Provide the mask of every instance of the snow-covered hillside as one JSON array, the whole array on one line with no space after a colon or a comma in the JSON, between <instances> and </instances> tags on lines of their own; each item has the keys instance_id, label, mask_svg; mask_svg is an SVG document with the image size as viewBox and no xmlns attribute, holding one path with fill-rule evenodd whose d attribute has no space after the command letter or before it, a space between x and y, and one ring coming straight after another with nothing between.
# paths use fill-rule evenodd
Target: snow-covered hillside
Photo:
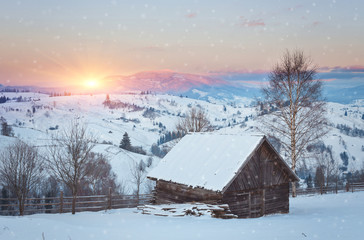
<instances>
[{"instance_id":1,"label":"snow-covered hillside","mask_svg":"<svg viewBox=\"0 0 364 240\"><path fill-rule=\"evenodd\" d=\"M173 131L180 118L192 107L201 107L206 111L213 125L220 128L235 124L242 124L246 118L254 114L254 109L244 107L244 105L232 106L169 95L133 94L110 95L110 101L118 101L125 104L124 108L110 109L102 105L106 98L106 94L94 95L80 95L56 97L35 93L0 93L13 100L0 105L0 114L13 128L14 136L40 147L46 146L53 135L67 128L74 118L86 124L98 142L94 151L106 154L109 158L114 171L118 176L119 180L128 185L130 178L130 169L134 162L147 161L147 156L126 151L118 147L124 133L127 132L133 146L140 146L150 154L151 145L156 144L161 135L169 131ZM13 138L1 136L1 147L5 147ZM154 163L151 167L155 166L159 161L159 157L153 156ZM241 101L246 101L243 97Z\"/></svg>"},{"instance_id":2,"label":"snow-covered hillside","mask_svg":"<svg viewBox=\"0 0 364 240\"><path fill-rule=\"evenodd\" d=\"M73 119L77 119L87 124L89 130L96 136L98 143L94 150L109 156L112 167L117 174L119 180L128 183L130 178L130 168L133 163L142 160L146 162L149 156L134 153L123 150L118 147L124 133L127 132L130 137L132 146L140 146L151 155L150 149L166 131L173 131L181 116L192 107L202 107L219 133L256 132L255 109L249 105L252 100L242 97L230 102L214 100L214 102L169 95L139 94L110 94L110 100L123 103L124 108L110 109L102 105L106 98L106 94L94 95L80 95L56 97L35 93L0 93L0 96L4 95L12 100L0 105L0 115L13 127L15 136L28 142L41 147L49 144L52 135L65 129ZM332 125L332 130L323 141L326 146L332 146L333 155L338 164L343 164L340 154L346 152L348 159L347 171L354 171L362 168L364 161L364 138L353 134L354 129L364 131L363 115L364 111L364 101L358 101L353 104L346 105L335 103L328 103L328 117ZM15 138L0 136L0 148L4 147ZM153 156L153 164L151 168L159 162L159 157ZM347 127L345 131L338 129L338 125ZM310 165L314 167L315 162L307 160Z\"/></svg>"},{"instance_id":3,"label":"snow-covered hillside","mask_svg":"<svg viewBox=\"0 0 364 240\"><path fill-rule=\"evenodd\" d=\"M351 104L327 103L327 117L330 125L330 132L321 140L326 147L331 147L334 159L340 167L344 166L342 158L343 153L347 154L348 158L347 172L354 172L364 168L364 121L363 117L364 111L364 101L357 101ZM246 122L246 127L242 128L235 126L218 130L219 132L235 134L241 132L256 132L257 122L250 120ZM301 161L299 165L305 164L312 172L317 165L317 160L312 157L313 156L308 155L305 161Z\"/></svg>"},{"instance_id":4,"label":"snow-covered hillside","mask_svg":"<svg viewBox=\"0 0 364 240\"><path fill-rule=\"evenodd\" d=\"M290 200L290 213L271 215L253 219L234 219L230 220L216 219L206 216L196 217L192 216L182 217L165 217L150 215L144 215L135 209L125 209L97 212L82 212L75 215L68 214L39 214L21 217L0 216L0 239L14 240L33 239L77 239L82 240L91 239L106 240L121 239L161 239L248 239L252 240L259 239L277 239L281 240L302 239L320 239L324 240L333 239L362 239L364 234L363 225L364 208L363 204L364 192L349 193L345 193L310 196L300 196Z\"/></svg>"}]
</instances>

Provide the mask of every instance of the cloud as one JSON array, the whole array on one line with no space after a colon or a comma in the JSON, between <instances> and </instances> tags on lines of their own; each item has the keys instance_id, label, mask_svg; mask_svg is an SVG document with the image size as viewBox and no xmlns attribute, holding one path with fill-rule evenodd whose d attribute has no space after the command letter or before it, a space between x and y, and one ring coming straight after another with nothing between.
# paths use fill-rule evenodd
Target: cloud
<instances>
[{"instance_id":1,"label":"cloud","mask_svg":"<svg viewBox=\"0 0 364 240\"><path fill-rule=\"evenodd\" d=\"M258 74L268 74L269 72L270 71L259 69L254 70L242 69L226 69L228 70L216 71L211 71L210 70L209 75L244 75L248 75L253 74L251 75Z\"/></svg>"},{"instance_id":2,"label":"cloud","mask_svg":"<svg viewBox=\"0 0 364 240\"><path fill-rule=\"evenodd\" d=\"M261 20L263 19L257 19L259 20L254 20L248 21L248 20L241 24L243 25L241 26L250 27L265 26L265 23Z\"/></svg>"},{"instance_id":3,"label":"cloud","mask_svg":"<svg viewBox=\"0 0 364 240\"><path fill-rule=\"evenodd\" d=\"M331 82L337 80L336 78L332 78L330 79L319 79L320 81L327 82Z\"/></svg>"},{"instance_id":4,"label":"cloud","mask_svg":"<svg viewBox=\"0 0 364 240\"><path fill-rule=\"evenodd\" d=\"M319 72L323 72L340 73L364 73L364 66L362 65L351 65L353 66L349 66L343 67L344 66L326 67L322 67L318 69Z\"/></svg>"},{"instance_id":5,"label":"cloud","mask_svg":"<svg viewBox=\"0 0 364 240\"><path fill-rule=\"evenodd\" d=\"M240 26L245 27L257 27L264 26L266 25L264 21L262 20L264 19L257 19L253 20L247 19L243 17L239 17L242 19L242 23L241 21Z\"/></svg>"},{"instance_id":6,"label":"cloud","mask_svg":"<svg viewBox=\"0 0 364 240\"><path fill-rule=\"evenodd\" d=\"M312 26L316 27L317 26L321 24L323 24L319 21L314 21L312 24Z\"/></svg>"},{"instance_id":7,"label":"cloud","mask_svg":"<svg viewBox=\"0 0 364 240\"><path fill-rule=\"evenodd\" d=\"M355 66L340 67L342 66L330 67L323 67L319 69L316 78L324 82L325 86L329 86L338 88L342 87L344 88L350 86L357 86L364 85L364 66L354 65ZM228 69L224 71L218 71L210 72L209 75L218 77L229 82L238 86L260 87L268 82L269 71L265 70L260 70L232 69L230 70Z\"/></svg>"},{"instance_id":8,"label":"cloud","mask_svg":"<svg viewBox=\"0 0 364 240\"><path fill-rule=\"evenodd\" d=\"M292 7L285 8L284 10L286 10L291 11L291 12L296 10L299 9L303 8L304 6L300 4L297 5Z\"/></svg>"},{"instance_id":9,"label":"cloud","mask_svg":"<svg viewBox=\"0 0 364 240\"><path fill-rule=\"evenodd\" d=\"M330 67L321 67L318 71L317 77L326 83L326 86L334 87L338 88L343 87L341 88L353 87L357 86L364 85L364 66L356 65L352 65L354 66L348 66L344 67L340 66Z\"/></svg>"},{"instance_id":10,"label":"cloud","mask_svg":"<svg viewBox=\"0 0 364 240\"><path fill-rule=\"evenodd\" d=\"M184 16L188 17L186 18L195 18L197 15L197 13L190 13Z\"/></svg>"},{"instance_id":11,"label":"cloud","mask_svg":"<svg viewBox=\"0 0 364 240\"><path fill-rule=\"evenodd\" d=\"M257 88L268 85L270 83L267 81L262 81L246 80L238 80L240 81L236 81L233 83L238 83L244 86L257 87Z\"/></svg>"},{"instance_id":12,"label":"cloud","mask_svg":"<svg viewBox=\"0 0 364 240\"><path fill-rule=\"evenodd\" d=\"M144 46L139 48L135 48L133 49L139 51L152 52L158 52L165 51L165 48L159 46L153 45L149 45L151 46Z\"/></svg>"},{"instance_id":13,"label":"cloud","mask_svg":"<svg viewBox=\"0 0 364 240\"><path fill-rule=\"evenodd\" d=\"M364 66L358 65L342 67L344 66L326 67L321 67L318 71L316 78L324 82L325 87L329 87L342 88L359 86L364 85ZM267 84L270 71L266 70L230 69L226 69L218 71L214 71L207 73L212 77L217 77L226 81L236 86L242 86L258 88L263 85Z\"/></svg>"},{"instance_id":14,"label":"cloud","mask_svg":"<svg viewBox=\"0 0 364 240\"><path fill-rule=\"evenodd\" d=\"M354 65L352 66L348 66L343 68L341 67L336 67L336 68L331 71L333 72L345 72L360 73L364 73L364 66L358 65Z\"/></svg>"},{"instance_id":15,"label":"cloud","mask_svg":"<svg viewBox=\"0 0 364 240\"><path fill-rule=\"evenodd\" d=\"M267 80L268 72L264 70L247 70L243 69L241 70L236 70L228 71L230 70L224 71L220 71L210 72L209 75L213 77L217 77L224 80L237 87L242 86L255 88L259 88L263 85L267 84Z\"/></svg>"}]
</instances>

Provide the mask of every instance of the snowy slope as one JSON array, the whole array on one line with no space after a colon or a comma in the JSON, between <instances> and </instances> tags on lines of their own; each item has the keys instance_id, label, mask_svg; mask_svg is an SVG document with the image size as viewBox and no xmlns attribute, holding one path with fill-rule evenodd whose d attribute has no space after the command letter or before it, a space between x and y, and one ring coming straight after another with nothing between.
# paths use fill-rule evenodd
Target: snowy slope
<instances>
[{"instance_id":1,"label":"snowy slope","mask_svg":"<svg viewBox=\"0 0 364 240\"><path fill-rule=\"evenodd\" d=\"M150 147L167 131L173 131L180 117L192 107L200 107L205 110L212 124L218 128L217 132L227 134L256 133L255 109L249 106L251 100L244 97L237 97L232 101L211 99L207 101L169 95L149 94L145 95L137 94L110 94L110 100L117 101L140 107L139 111L134 111L130 108L114 109L105 108L102 103L106 99L106 94L92 95L80 95L56 97L50 97L44 94L34 93L0 93L14 100L12 100L0 105L0 116L5 118L13 127L15 136L38 146L43 146L47 145L51 136L65 129L74 118L88 125L88 129L95 135L98 141L95 151L107 154L110 158L114 170L118 176L119 180L128 183L130 179L130 171L131 159L136 162L145 161L149 157L120 150L118 146L125 131L130 135L132 146L142 146L150 155ZM324 140L325 146L332 146L334 157L339 164L343 164L339 154L346 152L349 157L348 171L354 171L360 169L364 162L364 153L362 149L364 145L364 138L348 136L336 129L336 124L344 124L352 128L364 129L364 121L362 117L364 110L364 100L350 104L328 103L328 117L333 127L331 132ZM6 146L13 138L0 137L0 148ZM155 110L154 117L144 117L143 114L146 108ZM306 159L310 168L314 168L316 162L312 159ZM154 167L160 159L154 156ZM16 102L20 95L25 102ZM204 92L195 92L203 96Z\"/></svg>"},{"instance_id":2,"label":"snowy slope","mask_svg":"<svg viewBox=\"0 0 364 240\"><path fill-rule=\"evenodd\" d=\"M356 240L362 239L364 234L364 207L363 203L364 192L352 193L331 194L333 195L300 196L290 200L290 213L271 215L253 219L234 219L230 220L216 219L207 216L197 217L192 216L184 217L166 217L137 214L135 209L123 209L104 212L85 212L74 215L68 214L39 214L22 217L12 217L0 216L0 239L9 240L38 239L53 239L57 240L70 239L86 240L93 239L103 240L130 239L146 240L155 239L184 239L219 239L248 239L252 240L269 239L285 240L300 239L310 239L327 240L331 239Z\"/></svg>"},{"instance_id":3,"label":"snowy slope","mask_svg":"<svg viewBox=\"0 0 364 240\"><path fill-rule=\"evenodd\" d=\"M350 104L328 103L327 106L327 117L330 125L330 132L322 140L325 145L329 147L332 147L333 157L340 167L344 164L339 154L346 152L349 158L348 164L347 168L349 172L354 172L363 168L364 168L364 137L355 137L347 135L335 127L339 124L343 124L353 129L356 128L364 131L364 121L362 117L364 113L364 101L360 100ZM228 134L245 133L251 133L253 134L258 133L257 128L257 122L250 119L246 122L247 126L242 128L238 125L221 129L217 132ZM312 157L309 154L305 160L299 163L299 166L305 163L313 172L317 165L317 160ZM347 112L347 116L345 116L345 112ZM286 159L288 163L290 160Z\"/></svg>"},{"instance_id":4,"label":"snowy slope","mask_svg":"<svg viewBox=\"0 0 364 240\"><path fill-rule=\"evenodd\" d=\"M110 95L110 100L136 105L142 109L134 112L131 108L115 109L104 108L103 104L106 94L94 95L82 95L55 97L36 93L0 93L14 100L9 101L0 105L0 116L4 117L8 123L13 126L15 136L36 146L43 147L47 145L52 136L66 129L71 121L75 119L85 123L98 141L94 151L106 154L110 159L113 169L121 182L130 186L130 169L133 162L147 161L148 156L137 154L122 150L118 146L125 132L129 134L132 146L141 146L147 153L165 131L173 131L180 117L192 107L202 107L207 113L213 124L220 127L226 127L234 118L236 123L242 123L245 117L253 113L253 109L242 106L234 107L228 105L224 106L220 104L168 95L150 95L130 94ZM148 108L156 109L154 118L143 117L143 112ZM0 148L6 146L10 138L2 137L0 144ZM159 161L158 157L153 156L154 163L151 167L155 166ZM24 102L17 102L16 98L21 96Z\"/></svg>"}]
</instances>

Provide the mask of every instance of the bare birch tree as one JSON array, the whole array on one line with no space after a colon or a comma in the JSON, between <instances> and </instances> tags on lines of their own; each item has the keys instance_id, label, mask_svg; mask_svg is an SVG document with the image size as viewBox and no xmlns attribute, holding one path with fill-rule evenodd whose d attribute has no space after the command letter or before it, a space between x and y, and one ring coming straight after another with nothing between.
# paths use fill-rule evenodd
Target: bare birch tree
<instances>
[{"instance_id":1,"label":"bare birch tree","mask_svg":"<svg viewBox=\"0 0 364 240\"><path fill-rule=\"evenodd\" d=\"M46 158L49 168L53 174L69 188L72 193L73 200L72 201L72 214L75 214L75 207L77 195L79 191L81 181L87 174L87 165L91 158L89 157L94 146L94 139L87 131L86 127L76 121L71 123L70 128L64 131L57 137L53 137L51 145L48 148L48 154Z\"/></svg>"},{"instance_id":2,"label":"bare birch tree","mask_svg":"<svg viewBox=\"0 0 364 240\"><path fill-rule=\"evenodd\" d=\"M18 201L19 210L21 217L24 213L25 200L29 193L35 188L42 178L44 173L43 167L43 161L41 157L40 157L36 148L21 141L17 140L16 142L10 145L4 150L0 156L0 181L3 182L16 197Z\"/></svg>"},{"instance_id":3,"label":"bare birch tree","mask_svg":"<svg viewBox=\"0 0 364 240\"><path fill-rule=\"evenodd\" d=\"M207 115L201 108L197 110L197 109L192 107L190 111L186 113L186 117L184 119L180 120L176 126L177 131L186 132L184 133L191 132L204 132L208 131L211 126L209 121Z\"/></svg>"},{"instance_id":4,"label":"bare birch tree","mask_svg":"<svg viewBox=\"0 0 364 240\"><path fill-rule=\"evenodd\" d=\"M273 136L280 141L282 149L287 153L291 161L291 168L295 173L297 162L304 157L306 147L311 143L314 143L327 133L328 129L326 124L327 120L325 116L326 111L325 104L322 98L322 81L315 79L317 67L313 65L311 60L305 56L302 51L296 50L291 53L287 50L278 64L277 64L269 75L269 85L262 90L266 106L270 106L272 113L265 115L260 118L261 124L260 128L262 132L269 136ZM292 183L292 196L296 197L296 186Z\"/></svg>"}]
</instances>

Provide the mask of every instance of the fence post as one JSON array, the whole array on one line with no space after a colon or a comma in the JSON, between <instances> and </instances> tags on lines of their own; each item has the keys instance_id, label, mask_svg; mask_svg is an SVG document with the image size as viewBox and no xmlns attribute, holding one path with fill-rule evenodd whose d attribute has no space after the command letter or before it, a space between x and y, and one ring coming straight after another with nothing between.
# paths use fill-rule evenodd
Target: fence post
<instances>
[{"instance_id":1,"label":"fence post","mask_svg":"<svg viewBox=\"0 0 364 240\"><path fill-rule=\"evenodd\" d=\"M346 186L346 192L349 192L349 183L347 181Z\"/></svg>"},{"instance_id":2,"label":"fence post","mask_svg":"<svg viewBox=\"0 0 364 240\"><path fill-rule=\"evenodd\" d=\"M354 193L354 184L351 185L352 189L352 193Z\"/></svg>"},{"instance_id":3,"label":"fence post","mask_svg":"<svg viewBox=\"0 0 364 240\"><path fill-rule=\"evenodd\" d=\"M112 207L112 189L113 188L109 187L108 196L108 209L111 209Z\"/></svg>"},{"instance_id":4,"label":"fence post","mask_svg":"<svg viewBox=\"0 0 364 240\"><path fill-rule=\"evenodd\" d=\"M63 213L63 191L61 191L60 194L60 213Z\"/></svg>"}]
</instances>

